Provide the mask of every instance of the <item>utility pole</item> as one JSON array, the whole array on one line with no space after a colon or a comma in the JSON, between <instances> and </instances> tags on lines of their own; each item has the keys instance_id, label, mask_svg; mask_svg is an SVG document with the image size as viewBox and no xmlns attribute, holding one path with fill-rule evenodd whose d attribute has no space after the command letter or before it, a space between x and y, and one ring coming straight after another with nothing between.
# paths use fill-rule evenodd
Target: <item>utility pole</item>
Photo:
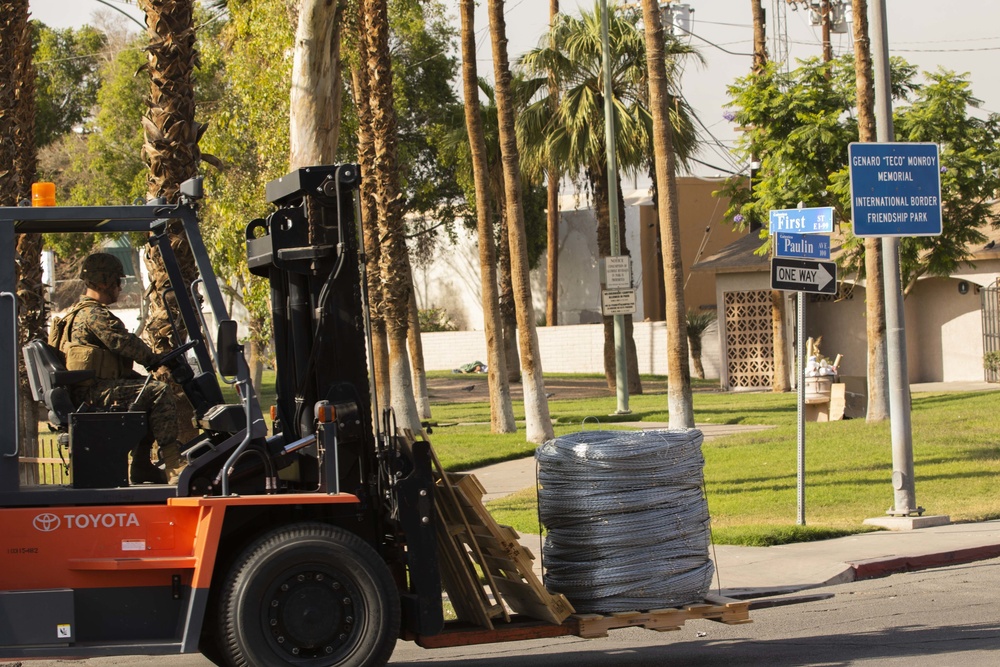
<instances>
[{"instance_id":1,"label":"utility pole","mask_svg":"<svg viewBox=\"0 0 1000 667\"><path fill-rule=\"evenodd\" d=\"M765 11L761 4L762 0L751 0L751 7L753 23L753 60L752 69L756 74L762 70L768 59L766 47L766 27Z\"/></svg>"},{"instance_id":2,"label":"utility pole","mask_svg":"<svg viewBox=\"0 0 1000 667\"><path fill-rule=\"evenodd\" d=\"M830 0L820 0L819 8L821 23L822 45L822 58L823 62L829 62L833 60L833 55L831 37L831 20L832 16Z\"/></svg>"},{"instance_id":3,"label":"utility pole","mask_svg":"<svg viewBox=\"0 0 1000 667\"><path fill-rule=\"evenodd\" d=\"M600 0L601 18L601 33L603 60L605 131L606 141L610 228L611 242L610 247L612 256L620 255L618 196L617 175L618 170L616 151L609 31L609 17L607 0ZM628 380L624 330L624 315L613 315L616 379L617 414L630 414L628 402Z\"/></svg>"}]
</instances>

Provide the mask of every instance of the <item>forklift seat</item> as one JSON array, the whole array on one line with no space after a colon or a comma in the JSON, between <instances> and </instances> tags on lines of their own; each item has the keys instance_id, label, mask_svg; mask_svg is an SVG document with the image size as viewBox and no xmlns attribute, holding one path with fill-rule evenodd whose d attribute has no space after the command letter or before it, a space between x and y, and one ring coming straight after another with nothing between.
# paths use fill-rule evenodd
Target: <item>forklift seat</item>
<instances>
[{"instance_id":1,"label":"forklift seat","mask_svg":"<svg viewBox=\"0 0 1000 667\"><path fill-rule=\"evenodd\" d=\"M70 371L66 369L60 352L39 339L34 339L24 346L22 350L32 395L34 399L45 404L49 411L48 417L51 424L61 430L67 429L69 424L69 416L75 409L68 387L93 378L96 373L92 370L84 370Z\"/></svg>"}]
</instances>

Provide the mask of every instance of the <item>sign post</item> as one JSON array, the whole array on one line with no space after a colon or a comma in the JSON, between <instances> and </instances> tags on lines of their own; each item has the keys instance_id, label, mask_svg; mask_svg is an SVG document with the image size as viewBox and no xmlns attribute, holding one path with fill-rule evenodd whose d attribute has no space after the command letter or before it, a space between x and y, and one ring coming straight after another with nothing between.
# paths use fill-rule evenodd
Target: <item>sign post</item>
<instances>
[{"instance_id":1,"label":"sign post","mask_svg":"<svg viewBox=\"0 0 1000 667\"><path fill-rule=\"evenodd\" d=\"M770 232L775 256L771 260L771 289L797 292L797 503L797 525L805 525L805 318L805 293L837 294L837 263L827 261L830 257L830 239L828 235L833 231L834 213L831 207L770 210Z\"/></svg>"},{"instance_id":2,"label":"sign post","mask_svg":"<svg viewBox=\"0 0 1000 667\"><path fill-rule=\"evenodd\" d=\"M925 510L916 504L913 464L911 413L902 289L899 276L899 237L941 235L942 229L939 147L931 143L900 143L888 141L893 135L888 77L888 53L883 0L877 0L872 7L873 55L875 62L878 143L853 143L849 145L852 217L855 235L861 237L882 237L888 349L887 356L893 467L894 506L886 513L895 517L921 516Z\"/></svg>"}]
</instances>

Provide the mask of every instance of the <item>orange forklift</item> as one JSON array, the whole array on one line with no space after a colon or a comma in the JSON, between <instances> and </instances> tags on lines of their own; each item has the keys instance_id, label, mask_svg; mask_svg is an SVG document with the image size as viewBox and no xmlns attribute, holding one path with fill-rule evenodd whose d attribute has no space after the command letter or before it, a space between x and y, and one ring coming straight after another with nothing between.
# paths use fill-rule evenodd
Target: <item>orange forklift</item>
<instances>
[{"instance_id":1,"label":"orange forklift","mask_svg":"<svg viewBox=\"0 0 1000 667\"><path fill-rule=\"evenodd\" d=\"M302 168L268 184L266 194L275 211L245 228L249 270L270 280L277 394L269 433L238 337L199 230L200 179L184 183L180 203L116 207L0 207L0 379L9 398L0 404L0 501L0 660L201 652L218 665L370 666L386 663L399 636L434 636L442 631L442 597L435 542L433 479L427 442L408 444L388 431L392 415L380 413L370 381L365 342L369 335L363 258L357 210L358 167L350 164ZM186 467L177 485L128 485L128 454L147 433L146 414L128 410L104 412L72 403L70 387L89 378L91 371L67 371L59 352L38 339L18 350L14 249L15 233L145 233L162 254L180 321L175 323L175 349L160 359L192 403L199 436L185 445ZM32 391L68 456L69 484L21 485L17 397L18 355L23 355ZM166 230L185 233L199 271L197 280L187 288ZM238 402L226 402L222 384L234 386Z\"/></svg>"},{"instance_id":2,"label":"orange forklift","mask_svg":"<svg viewBox=\"0 0 1000 667\"><path fill-rule=\"evenodd\" d=\"M200 179L182 184L180 203L116 207L0 207L0 379L8 397L0 406L0 500L0 660L201 652L215 664L237 667L377 667L387 662L399 637L429 648L563 636L596 637L621 626L673 630L690 618L745 624L750 608L802 602L827 596L750 603L712 596L691 606L608 615L574 615L566 602L556 615L505 612L499 591L513 600L527 587L511 570L522 571L512 529L497 526L496 553L472 565L446 517L458 501L448 475L434 476L430 443L398 435L389 410L380 411L367 352L372 342L358 201L359 167L349 164L302 168L266 185L273 212L246 225L245 243L249 270L269 280L276 368L276 398L267 427L239 340L199 229ZM67 370L59 352L38 339L19 347L15 274L15 233L144 233L159 250L170 280L165 296L177 304L173 349L159 358L193 405L198 436L183 447L188 464L176 485L128 484L128 455L148 434L146 413L128 409L104 411L73 403L70 388L91 378L91 371ZM22 355L32 394L68 459L68 484L21 484L21 467L34 464L20 450L17 397L18 357ZM508 623L443 621L442 592L461 570L469 577L470 588L448 588L454 608L490 604ZM187 236L199 273L187 287L167 231ZM491 559L517 581L493 581ZM488 602L479 581L479 565L496 599ZM473 552L481 550L472 535L477 529L462 519Z\"/></svg>"}]
</instances>

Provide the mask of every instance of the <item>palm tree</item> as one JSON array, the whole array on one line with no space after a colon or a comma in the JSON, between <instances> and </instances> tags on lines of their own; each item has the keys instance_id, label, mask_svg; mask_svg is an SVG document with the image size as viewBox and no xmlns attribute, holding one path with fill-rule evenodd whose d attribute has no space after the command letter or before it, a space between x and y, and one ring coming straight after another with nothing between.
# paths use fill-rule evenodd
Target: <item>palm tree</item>
<instances>
[{"instance_id":1,"label":"palm tree","mask_svg":"<svg viewBox=\"0 0 1000 667\"><path fill-rule=\"evenodd\" d=\"M391 404L401 425L418 433L421 427L414 397L413 386L407 350L408 308L411 285L409 281L409 259L405 242L402 211L402 195L399 180L397 146L397 121L394 107L387 0L362 0L360 33L364 47L362 61L367 68L373 156L374 195L380 244L379 274L383 288L383 314L389 351L389 373Z\"/></svg>"},{"instance_id":2,"label":"palm tree","mask_svg":"<svg viewBox=\"0 0 1000 667\"><path fill-rule=\"evenodd\" d=\"M700 379L705 379L705 374L702 362L702 338L705 332L717 319L714 311L706 311L688 310L686 316L686 332L688 341L690 345L690 354L696 377Z\"/></svg>"},{"instance_id":3,"label":"palm tree","mask_svg":"<svg viewBox=\"0 0 1000 667\"><path fill-rule=\"evenodd\" d=\"M555 156L550 154L546 172L547 190L547 267L546 322L548 326L556 326L558 322L558 265L559 243L559 183L561 175ZM552 71L549 80L549 87L550 108L554 114L558 108L558 84ZM550 0L550 31L559 15L559 0Z\"/></svg>"},{"instance_id":4,"label":"palm tree","mask_svg":"<svg viewBox=\"0 0 1000 667\"><path fill-rule=\"evenodd\" d=\"M868 398L866 416L867 423L883 421L889 418L888 365L887 357L886 310L881 238L865 238L864 243L866 296L867 364ZM874 109L874 91L873 68L868 25L867 0L853 0L853 21L859 139L863 142L877 141Z\"/></svg>"},{"instance_id":5,"label":"palm tree","mask_svg":"<svg viewBox=\"0 0 1000 667\"><path fill-rule=\"evenodd\" d=\"M772 333L774 364L772 383L772 391L779 393L788 391L790 387L785 319L786 309L786 297L783 291L771 290L772 312ZM752 71L757 77L765 75L768 59L766 47L765 13L760 0L751 0L751 9L753 28L753 52Z\"/></svg>"},{"instance_id":6,"label":"palm tree","mask_svg":"<svg viewBox=\"0 0 1000 667\"><path fill-rule=\"evenodd\" d=\"M600 5L596 4L591 12L583 12L579 18L561 15L539 47L522 56L521 65L535 78L528 89L545 90L551 75L558 85L559 97L555 115L551 111L551 96L543 96L525 109L518 121L518 128L526 153L526 165L539 171L553 155L565 172L571 174L586 173L594 198L598 221L598 250L602 256L610 255L610 222L604 125L604 96ZM637 29L638 15L634 10L609 7L609 24L616 133L616 146L619 165L627 171L634 171L649 162L652 149L652 119L647 103L646 48L642 32ZM682 99L670 97L674 152L682 164L694 152L695 138L690 109ZM630 393L640 393L631 317L626 317L626 336L628 345ZM605 370L609 388L615 387L612 319L605 318ZM676 40L670 40L663 58L675 59L696 53L692 48ZM623 238L625 208L619 186L620 233ZM623 254L629 252L622 242Z\"/></svg>"},{"instance_id":7,"label":"palm tree","mask_svg":"<svg viewBox=\"0 0 1000 667\"><path fill-rule=\"evenodd\" d=\"M474 0L462 0L460 7L462 27L461 32L463 71L463 87L465 99L465 118L475 183L477 224L480 260L481 298L484 316L484 329L487 347L487 364L491 411L491 430L495 433L517 432L512 408L503 343L503 331L500 314L497 280L495 244L490 210L489 173L485 135L479 101L479 83L477 70L474 19Z\"/></svg>"},{"instance_id":8,"label":"palm tree","mask_svg":"<svg viewBox=\"0 0 1000 667\"><path fill-rule=\"evenodd\" d=\"M199 58L195 47L194 0L139 0L138 4L145 12L149 41L146 68L151 78L149 109L142 120L145 136L143 151L149 164L148 195L151 199L161 198L168 202L176 201L181 183L197 175L201 159L198 141L207 127L195 122L194 70ZM166 229L185 284L171 286L158 246L151 245L145 259L151 285L147 320L143 327L143 334L154 351L162 353L172 349L187 336L170 288L187 290L198 274L193 255L179 220L169 221ZM180 386L172 382L169 373L163 372L158 377L172 384L177 401L179 439L186 441L198 435L192 424L193 410ZM178 324L178 340L174 339L172 321Z\"/></svg>"},{"instance_id":9,"label":"palm tree","mask_svg":"<svg viewBox=\"0 0 1000 667\"><path fill-rule=\"evenodd\" d=\"M0 205L13 206L31 197L31 184L35 177L36 166L35 119L35 74L32 61L32 44L28 0L0 1L0 139ZM16 240L19 343L23 344L35 337L45 338L47 307L41 269L42 236L35 234L22 234ZM19 354L19 394L20 450L25 457L37 456L37 424L35 406ZM37 467L28 463L21 468L21 484L37 484Z\"/></svg>"},{"instance_id":10,"label":"palm tree","mask_svg":"<svg viewBox=\"0 0 1000 667\"><path fill-rule=\"evenodd\" d=\"M676 187L676 162L673 147L673 130L670 120L671 95L664 52L664 34L657 0L642 0L649 79L649 106L653 121L653 133L659 221L660 225L666 301L665 308L668 348L668 407L671 428L691 428L695 427L688 359L688 341L689 333L684 315L683 270L680 246L680 228ZM699 376L704 379L704 371L701 367L700 333L690 339Z\"/></svg>"},{"instance_id":11,"label":"palm tree","mask_svg":"<svg viewBox=\"0 0 1000 667\"><path fill-rule=\"evenodd\" d=\"M491 223L496 229L494 242L496 253L496 267L499 284L499 304L502 334L502 344L508 384L520 382L521 378L518 348L516 310L512 280L509 237L506 222L506 199L499 136L495 88L487 81L479 77L477 106L479 106L485 144L488 194L491 203ZM459 159L468 161L467 170L474 171L468 129L464 131L455 130L447 135L447 143L453 150L468 153ZM513 78L512 87L516 97L523 92L520 81Z\"/></svg>"},{"instance_id":12,"label":"palm tree","mask_svg":"<svg viewBox=\"0 0 1000 667\"><path fill-rule=\"evenodd\" d=\"M146 68L151 78L151 92L148 111L142 121L145 132L143 151L149 164L148 197L176 201L181 183L197 175L201 157L198 141L205 128L195 121L194 72L198 57L195 47L194 0L139 0L139 5L145 12L149 42ZM144 333L154 351L163 352L175 346L167 307L175 312L176 305L163 301L169 282L158 248L151 246L146 261L152 286L148 319L144 327ZM193 257L179 223L175 221L167 227L186 284L173 289L186 289L197 273ZM185 331L179 331L178 335L183 338Z\"/></svg>"},{"instance_id":13,"label":"palm tree","mask_svg":"<svg viewBox=\"0 0 1000 667\"><path fill-rule=\"evenodd\" d=\"M381 250L378 241L378 213L374 195L375 189L375 163L370 102L369 69L364 65L366 49L365 40L361 30L365 8L362 2L358 0L350 32L355 42L355 60L351 68L354 106L358 114L358 156L361 174L361 186L359 190L362 229L364 233L364 249L366 260L368 301L372 334L372 357L375 376L372 380L376 391L375 398L380 406L387 406L391 404L389 368L389 354L385 322L382 312L382 307L385 301L379 271Z\"/></svg>"},{"instance_id":14,"label":"palm tree","mask_svg":"<svg viewBox=\"0 0 1000 667\"><path fill-rule=\"evenodd\" d=\"M511 75L508 57L503 0L488 0L488 9L496 86L499 132L506 200L506 226L509 235L512 276L517 312L526 424L526 437L529 442L541 443L552 438L554 434L548 408L531 296L522 196L521 169L514 118L514 102L511 90Z\"/></svg>"}]
</instances>

